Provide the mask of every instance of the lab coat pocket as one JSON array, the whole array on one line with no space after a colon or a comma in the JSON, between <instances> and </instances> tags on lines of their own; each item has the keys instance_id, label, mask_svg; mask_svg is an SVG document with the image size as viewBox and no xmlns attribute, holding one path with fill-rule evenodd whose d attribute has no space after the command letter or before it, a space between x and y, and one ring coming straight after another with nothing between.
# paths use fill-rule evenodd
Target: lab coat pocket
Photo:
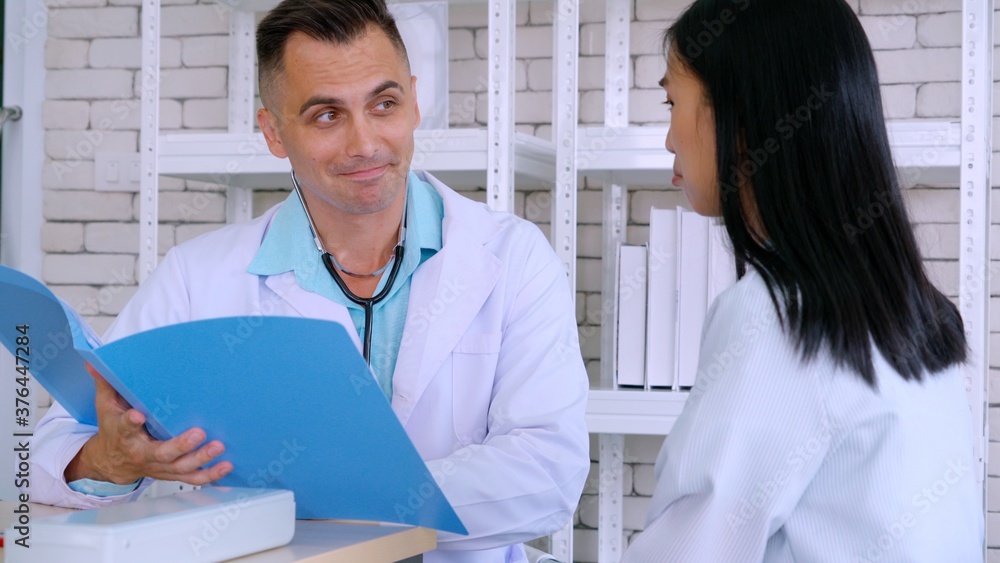
<instances>
[{"instance_id":1,"label":"lab coat pocket","mask_svg":"<svg viewBox=\"0 0 1000 563\"><path fill-rule=\"evenodd\" d=\"M467 333L455 347L452 357L452 378L454 427L456 438L461 446L484 443L488 430L488 416L502 335L498 332L488 333Z\"/></svg>"}]
</instances>

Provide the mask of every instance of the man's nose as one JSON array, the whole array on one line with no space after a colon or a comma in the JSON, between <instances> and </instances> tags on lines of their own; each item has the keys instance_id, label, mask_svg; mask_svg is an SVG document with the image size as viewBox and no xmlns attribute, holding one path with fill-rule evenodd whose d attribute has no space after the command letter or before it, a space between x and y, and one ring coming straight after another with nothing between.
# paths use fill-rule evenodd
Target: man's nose
<instances>
[{"instance_id":1,"label":"man's nose","mask_svg":"<svg viewBox=\"0 0 1000 563\"><path fill-rule=\"evenodd\" d=\"M348 156L366 158L373 156L377 150L378 145L376 131L373 123L365 117L351 119L351 127L348 133L347 144Z\"/></svg>"}]
</instances>

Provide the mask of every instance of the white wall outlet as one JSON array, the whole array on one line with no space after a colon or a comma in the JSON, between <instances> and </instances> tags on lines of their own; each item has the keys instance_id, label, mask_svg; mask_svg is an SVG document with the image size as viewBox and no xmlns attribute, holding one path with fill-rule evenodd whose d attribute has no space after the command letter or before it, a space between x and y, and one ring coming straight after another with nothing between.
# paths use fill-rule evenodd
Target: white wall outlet
<instances>
[{"instance_id":1,"label":"white wall outlet","mask_svg":"<svg viewBox=\"0 0 1000 563\"><path fill-rule=\"evenodd\" d=\"M95 158L95 191L124 192L138 192L140 188L140 153L96 153Z\"/></svg>"}]
</instances>

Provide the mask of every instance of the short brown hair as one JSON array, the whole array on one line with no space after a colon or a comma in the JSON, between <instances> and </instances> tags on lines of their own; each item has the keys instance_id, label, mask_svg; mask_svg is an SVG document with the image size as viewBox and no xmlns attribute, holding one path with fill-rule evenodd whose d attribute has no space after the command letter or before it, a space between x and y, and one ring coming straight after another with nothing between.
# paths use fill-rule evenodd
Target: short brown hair
<instances>
[{"instance_id":1,"label":"short brown hair","mask_svg":"<svg viewBox=\"0 0 1000 563\"><path fill-rule=\"evenodd\" d=\"M398 30L394 17L388 9L384 0L284 0L266 15L257 27L256 38L259 88L265 107L271 99L279 75L284 71L283 57L288 38L295 32L301 32L313 39L339 45L348 44L361 37L373 26L385 33L408 65L406 49Z\"/></svg>"}]
</instances>

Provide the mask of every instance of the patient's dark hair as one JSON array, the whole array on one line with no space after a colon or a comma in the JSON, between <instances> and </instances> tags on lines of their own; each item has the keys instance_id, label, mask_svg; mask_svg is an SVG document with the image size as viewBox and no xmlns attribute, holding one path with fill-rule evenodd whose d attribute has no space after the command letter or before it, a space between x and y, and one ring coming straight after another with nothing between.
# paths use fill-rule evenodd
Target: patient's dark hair
<instances>
[{"instance_id":1,"label":"patient's dark hair","mask_svg":"<svg viewBox=\"0 0 1000 563\"><path fill-rule=\"evenodd\" d=\"M966 360L967 348L960 311L929 281L906 210L888 141L875 62L866 34L845 0L697 0L667 31L663 40L669 65L677 65L700 80L715 118L719 191L722 214L740 271L752 264L764 279L785 326L807 361L826 348L834 360L876 387L872 344L905 380L918 379Z\"/></svg>"},{"instance_id":2,"label":"patient's dark hair","mask_svg":"<svg viewBox=\"0 0 1000 563\"><path fill-rule=\"evenodd\" d=\"M273 101L273 95L283 71L283 56L288 38L295 32L301 32L313 39L340 45L348 44L360 38L372 27L384 32L404 60L408 61L405 47L393 17L383 0L284 0L266 15L257 28L256 39L259 85L261 96L265 106Z\"/></svg>"}]
</instances>

